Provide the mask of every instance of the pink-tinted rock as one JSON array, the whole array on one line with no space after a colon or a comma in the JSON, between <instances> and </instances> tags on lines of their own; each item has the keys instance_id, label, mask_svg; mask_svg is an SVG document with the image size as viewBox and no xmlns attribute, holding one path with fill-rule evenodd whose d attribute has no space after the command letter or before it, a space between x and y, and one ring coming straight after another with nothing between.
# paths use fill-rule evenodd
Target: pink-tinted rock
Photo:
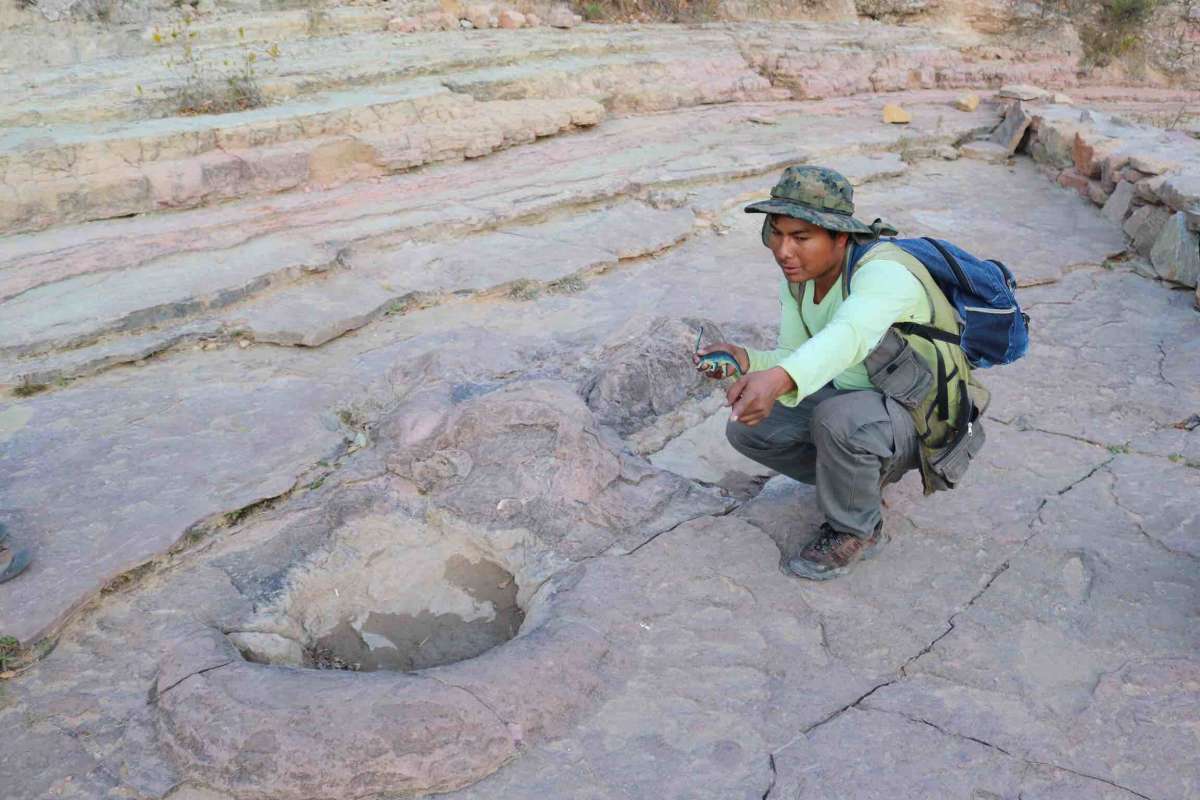
<instances>
[{"instance_id":1,"label":"pink-tinted rock","mask_svg":"<svg viewBox=\"0 0 1200 800\"><path fill-rule=\"evenodd\" d=\"M1060 186L1076 190L1082 196L1089 197L1089 181L1085 176L1081 175L1073 169L1069 169L1061 172L1058 176L1057 181Z\"/></svg>"},{"instance_id":2,"label":"pink-tinted rock","mask_svg":"<svg viewBox=\"0 0 1200 800\"><path fill-rule=\"evenodd\" d=\"M566 6L559 5L552 9L547 18L547 24L553 27L563 29L569 29L574 27L577 23L575 14Z\"/></svg>"},{"instance_id":3,"label":"pink-tinted rock","mask_svg":"<svg viewBox=\"0 0 1200 800\"><path fill-rule=\"evenodd\" d=\"M477 4L468 6L466 10L466 20L470 22L475 29L487 29L490 25L490 21L493 17L493 6L489 4Z\"/></svg>"},{"instance_id":4,"label":"pink-tinted rock","mask_svg":"<svg viewBox=\"0 0 1200 800\"><path fill-rule=\"evenodd\" d=\"M1073 158L1076 169L1081 174L1092 179L1099 179L1104 158L1111 154L1119 145L1119 141L1108 139L1095 139L1093 134L1084 135L1084 131L1076 132L1073 148Z\"/></svg>"},{"instance_id":5,"label":"pink-tinted rock","mask_svg":"<svg viewBox=\"0 0 1200 800\"><path fill-rule=\"evenodd\" d=\"M404 33L412 33L421 29L421 25L420 21L414 18L394 18L388 22L387 30L391 32Z\"/></svg>"},{"instance_id":6,"label":"pink-tinted rock","mask_svg":"<svg viewBox=\"0 0 1200 800\"><path fill-rule=\"evenodd\" d=\"M509 29L517 29L525 26L527 21L525 15L512 9L506 8L500 11L498 19L500 28Z\"/></svg>"}]
</instances>

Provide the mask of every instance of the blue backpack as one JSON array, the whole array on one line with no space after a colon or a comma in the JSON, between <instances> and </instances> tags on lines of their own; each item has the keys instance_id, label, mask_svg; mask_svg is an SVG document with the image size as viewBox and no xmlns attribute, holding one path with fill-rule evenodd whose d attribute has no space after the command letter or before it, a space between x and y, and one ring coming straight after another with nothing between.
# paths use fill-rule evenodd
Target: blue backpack
<instances>
[{"instance_id":1,"label":"blue backpack","mask_svg":"<svg viewBox=\"0 0 1200 800\"><path fill-rule=\"evenodd\" d=\"M850 263L855 264L874 246L883 242L890 242L916 258L924 265L963 321L961 335L955 336L928 326L905 322L895 326L903 333L916 334L949 342L960 346L972 367L981 368L1010 363L1024 355L1028 347L1028 316L1021 311L1015 296L1016 280L1006 266L997 260L983 260L946 241L926 237L911 239L887 238L854 245Z\"/></svg>"}]
</instances>

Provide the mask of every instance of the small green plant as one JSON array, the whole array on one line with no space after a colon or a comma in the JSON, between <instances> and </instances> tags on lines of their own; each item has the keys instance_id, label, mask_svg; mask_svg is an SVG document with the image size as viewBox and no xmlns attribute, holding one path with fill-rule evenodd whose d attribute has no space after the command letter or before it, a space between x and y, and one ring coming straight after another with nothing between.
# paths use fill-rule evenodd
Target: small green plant
<instances>
[{"instance_id":1,"label":"small green plant","mask_svg":"<svg viewBox=\"0 0 1200 800\"><path fill-rule=\"evenodd\" d=\"M12 390L14 395L18 397L28 397L36 395L46 391L51 387L46 383L35 382L27 380Z\"/></svg>"},{"instance_id":2,"label":"small green plant","mask_svg":"<svg viewBox=\"0 0 1200 800\"><path fill-rule=\"evenodd\" d=\"M0 672L6 672L19 657L22 649L20 641L14 637L5 635L0 637Z\"/></svg>"},{"instance_id":3,"label":"small green plant","mask_svg":"<svg viewBox=\"0 0 1200 800\"><path fill-rule=\"evenodd\" d=\"M571 294L583 291L586 287L584 280L577 275L571 275L552 282L547 286L547 291L551 293Z\"/></svg>"},{"instance_id":4,"label":"small green plant","mask_svg":"<svg viewBox=\"0 0 1200 800\"><path fill-rule=\"evenodd\" d=\"M1099 66L1105 66L1117 58L1129 55L1140 49L1144 42L1145 28L1156 8L1158 0L1093 0L1082 5L1090 6L1087 10L1082 9L1075 15L1086 62Z\"/></svg>"},{"instance_id":5,"label":"small green plant","mask_svg":"<svg viewBox=\"0 0 1200 800\"><path fill-rule=\"evenodd\" d=\"M272 43L259 51L247 42L244 28L238 28L238 48L236 56L222 58L219 64L197 48L199 33L193 26L196 18L186 10L165 33L157 30L152 35L153 42L175 48L165 64L177 75L179 81L173 93L177 114L188 115L226 113L264 106L266 101L258 80L257 65L262 57L275 61L280 55L279 45ZM140 97L142 90L140 85L136 88Z\"/></svg>"},{"instance_id":6,"label":"small green plant","mask_svg":"<svg viewBox=\"0 0 1200 800\"><path fill-rule=\"evenodd\" d=\"M600 20L627 21L631 20L673 22L701 22L715 20L719 17L720 0L588 0L578 6L580 14L589 20Z\"/></svg>"},{"instance_id":7,"label":"small green plant","mask_svg":"<svg viewBox=\"0 0 1200 800\"><path fill-rule=\"evenodd\" d=\"M1107 449L1112 455L1128 454L1132 452L1131 448L1128 445L1123 444L1119 445L1108 445Z\"/></svg>"},{"instance_id":8,"label":"small green plant","mask_svg":"<svg viewBox=\"0 0 1200 800\"><path fill-rule=\"evenodd\" d=\"M1169 455L1168 456L1168 460L1175 464L1183 463L1187 460L1182 454L1174 453Z\"/></svg>"},{"instance_id":9,"label":"small green plant","mask_svg":"<svg viewBox=\"0 0 1200 800\"><path fill-rule=\"evenodd\" d=\"M537 299L541 293L541 288L537 282L527 279L519 279L511 284L507 293L510 298L521 301L529 301Z\"/></svg>"}]
</instances>

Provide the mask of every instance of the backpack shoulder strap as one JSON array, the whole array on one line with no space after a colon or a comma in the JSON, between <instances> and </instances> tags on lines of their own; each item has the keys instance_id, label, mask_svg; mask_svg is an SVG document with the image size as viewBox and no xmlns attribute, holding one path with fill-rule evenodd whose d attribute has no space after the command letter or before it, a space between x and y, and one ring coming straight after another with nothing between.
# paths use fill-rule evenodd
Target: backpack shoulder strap
<instances>
[{"instance_id":1,"label":"backpack shoulder strap","mask_svg":"<svg viewBox=\"0 0 1200 800\"><path fill-rule=\"evenodd\" d=\"M813 338L813 335L803 316L803 310L802 303L803 295L807 282L797 283L788 282L788 289L796 304L798 314L805 332L809 339Z\"/></svg>"}]
</instances>

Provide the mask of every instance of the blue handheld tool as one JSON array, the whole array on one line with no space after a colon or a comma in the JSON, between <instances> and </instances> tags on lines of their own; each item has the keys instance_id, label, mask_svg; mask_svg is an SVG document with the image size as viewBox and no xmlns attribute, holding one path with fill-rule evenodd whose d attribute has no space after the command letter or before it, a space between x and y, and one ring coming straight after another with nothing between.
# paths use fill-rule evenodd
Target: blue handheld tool
<instances>
[{"instance_id":1,"label":"blue handheld tool","mask_svg":"<svg viewBox=\"0 0 1200 800\"><path fill-rule=\"evenodd\" d=\"M736 357L727 351L717 350L701 356L696 370L707 373L718 372L723 377L727 377L731 374L741 377L742 371ZM694 349L698 356L704 328L701 326Z\"/></svg>"}]
</instances>

